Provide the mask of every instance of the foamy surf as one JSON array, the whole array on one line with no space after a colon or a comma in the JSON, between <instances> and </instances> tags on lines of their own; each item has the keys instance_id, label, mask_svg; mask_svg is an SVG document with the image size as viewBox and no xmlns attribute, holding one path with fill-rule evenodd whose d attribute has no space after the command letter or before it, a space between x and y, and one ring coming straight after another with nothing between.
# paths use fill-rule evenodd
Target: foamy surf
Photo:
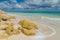
<instances>
[{"instance_id":1,"label":"foamy surf","mask_svg":"<svg viewBox=\"0 0 60 40\"><path fill-rule=\"evenodd\" d=\"M56 18L46 17L43 16L40 18L50 20L55 20L60 21L60 18Z\"/></svg>"}]
</instances>

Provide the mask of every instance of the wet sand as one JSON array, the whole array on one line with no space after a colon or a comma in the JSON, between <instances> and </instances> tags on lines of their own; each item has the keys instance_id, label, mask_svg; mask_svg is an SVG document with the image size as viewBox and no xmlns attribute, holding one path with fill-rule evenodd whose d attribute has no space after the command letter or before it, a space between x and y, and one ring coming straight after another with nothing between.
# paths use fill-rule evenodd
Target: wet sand
<instances>
[{"instance_id":1,"label":"wet sand","mask_svg":"<svg viewBox=\"0 0 60 40\"><path fill-rule=\"evenodd\" d=\"M38 22L42 24L44 24L52 27L56 30L56 34L54 36L44 39L47 40L60 40L60 20L52 20L45 18L41 18L41 16L38 17L34 16L29 15L31 16L21 15L19 16L22 17L18 19L27 19L27 18L30 20ZM24 37L26 36L22 37L24 36L19 37L19 34L17 38L16 36L11 37L11 39L12 40L29 40L29 38ZM10 39L4 39L6 40L10 40ZM37 39L40 40L42 39ZM25 17L24 18L24 16L25 16ZM29 19L29 18L30 18L31 19ZM14 38L13 39L13 37L14 37ZM16 38L17 39L15 39L15 38ZM35 38L35 40L36 40L36 39Z\"/></svg>"}]
</instances>

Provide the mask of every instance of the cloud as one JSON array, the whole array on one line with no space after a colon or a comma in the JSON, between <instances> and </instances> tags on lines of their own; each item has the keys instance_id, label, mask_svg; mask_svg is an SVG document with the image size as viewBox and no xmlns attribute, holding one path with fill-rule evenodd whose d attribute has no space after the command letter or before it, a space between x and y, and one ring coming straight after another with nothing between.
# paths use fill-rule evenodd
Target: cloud
<instances>
[{"instance_id":1,"label":"cloud","mask_svg":"<svg viewBox=\"0 0 60 40\"><path fill-rule=\"evenodd\" d=\"M54 5L57 6L58 5L59 6L60 5L59 2L60 2L60 0L44 0L44 1L43 0L26 0L26 2L27 4L36 5L36 6L44 6L45 5L46 8L49 4L51 7L54 6ZM58 5L59 4L59 5ZM36 7L37 8L37 7ZM41 7L40 8L41 8ZM43 7L42 8L43 8Z\"/></svg>"},{"instance_id":2,"label":"cloud","mask_svg":"<svg viewBox=\"0 0 60 40\"><path fill-rule=\"evenodd\" d=\"M0 8L8 8L8 9L13 9L13 8L22 8L22 9L28 8L28 9L33 9L34 7L35 9L41 8L40 6L42 5L45 4L45 6L50 5L54 6L53 4L58 4L59 0L45 0L45 2L43 2L42 0L25 0L25 2L24 3L18 3L17 0L9 0L9 1L0 2ZM12 2L9 4L9 1ZM32 5L35 5L35 6L32 6ZM31 5L31 6L30 5ZM43 7L42 8L43 8Z\"/></svg>"},{"instance_id":3,"label":"cloud","mask_svg":"<svg viewBox=\"0 0 60 40\"><path fill-rule=\"evenodd\" d=\"M12 2L18 2L15 0L9 0Z\"/></svg>"},{"instance_id":4,"label":"cloud","mask_svg":"<svg viewBox=\"0 0 60 40\"><path fill-rule=\"evenodd\" d=\"M9 4L9 1L0 2L0 7L1 9L8 8L6 9L18 8L23 8L19 3L18 4L16 0L11 1L13 0L9 0L12 2Z\"/></svg>"},{"instance_id":5,"label":"cloud","mask_svg":"<svg viewBox=\"0 0 60 40\"><path fill-rule=\"evenodd\" d=\"M0 2L0 7L1 9L6 8L12 8L8 5L10 4L6 1L2 2Z\"/></svg>"},{"instance_id":6,"label":"cloud","mask_svg":"<svg viewBox=\"0 0 60 40\"><path fill-rule=\"evenodd\" d=\"M46 3L56 4L60 1L58 0L45 0L43 3L43 0L26 0L27 3L33 4L37 4Z\"/></svg>"},{"instance_id":7,"label":"cloud","mask_svg":"<svg viewBox=\"0 0 60 40\"><path fill-rule=\"evenodd\" d=\"M39 4L43 1L39 0L26 0L26 3L29 4Z\"/></svg>"},{"instance_id":8,"label":"cloud","mask_svg":"<svg viewBox=\"0 0 60 40\"><path fill-rule=\"evenodd\" d=\"M15 4L14 8L23 8L22 5L19 4ZM12 4L12 6L13 6L13 5Z\"/></svg>"},{"instance_id":9,"label":"cloud","mask_svg":"<svg viewBox=\"0 0 60 40\"><path fill-rule=\"evenodd\" d=\"M60 1L58 0L52 0L53 2L53 4L56 4Z\"/></svg>"}]
</instances>

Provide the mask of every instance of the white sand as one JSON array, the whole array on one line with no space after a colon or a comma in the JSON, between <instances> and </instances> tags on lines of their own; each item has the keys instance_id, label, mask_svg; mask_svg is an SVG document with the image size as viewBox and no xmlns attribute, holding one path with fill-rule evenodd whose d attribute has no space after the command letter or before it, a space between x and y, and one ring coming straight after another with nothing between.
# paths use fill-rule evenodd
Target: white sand
<instances>
[{"instance_id":1,"label":"white sand","mask_svg":"<svg viewBox=\"0 0 60 40\"><path fill-rule=\"evenodd\" d=\"M50 26L54 28L55 28L55 29L57 33L53 36L45 39L48 40L49 40L49 38L52 40L57 40L58 39L59 40L60 38L59 39L60 35L60 31L59 33L60 27L59 28L60 24L60 20L51 20L48 18L36 17L38 16L34 17L36 16L33 16L29 15L31 16L27 15L29 16L23 15L19 15L21 16L17 15L20 17L16 19L24 20L23 19L30 20L34 22L36 22L40 24L44 24L48 26ZM29 37L24 36L20 35L22 36L17 35L19 36L14 35L16 36L12 36L5 40L32 40L32 39L27 38ZM39 39L37 40L41 40L43 39ZM36 40L38 39L33 39ZM13 14L15 15L17 14ZM10 15L11 15L11 14L10 13ZM18 16L16 16L16 17L17 17ZM28 18L29 19L27 19L27 18ZM15 38L16 38L17 39L15 39Z\"/></svg>"}]
</instances>

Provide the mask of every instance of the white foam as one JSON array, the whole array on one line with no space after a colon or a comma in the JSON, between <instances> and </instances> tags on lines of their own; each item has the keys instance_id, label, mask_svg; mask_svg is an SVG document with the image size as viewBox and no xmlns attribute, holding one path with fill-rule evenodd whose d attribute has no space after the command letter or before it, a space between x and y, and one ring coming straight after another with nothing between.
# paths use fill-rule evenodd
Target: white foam
<instances>
[{"instance_id":1,"label":"white foam","mask_svg":"<svg viewBox=\"0 0 60 40\"><path fill-rule=\"evenodd\" d=\"M60 18L56 18L46 17L42 16L41 18L43 19L52 20L58 20L56 21L60 20Z\"/></svg>"}]
</instances>

